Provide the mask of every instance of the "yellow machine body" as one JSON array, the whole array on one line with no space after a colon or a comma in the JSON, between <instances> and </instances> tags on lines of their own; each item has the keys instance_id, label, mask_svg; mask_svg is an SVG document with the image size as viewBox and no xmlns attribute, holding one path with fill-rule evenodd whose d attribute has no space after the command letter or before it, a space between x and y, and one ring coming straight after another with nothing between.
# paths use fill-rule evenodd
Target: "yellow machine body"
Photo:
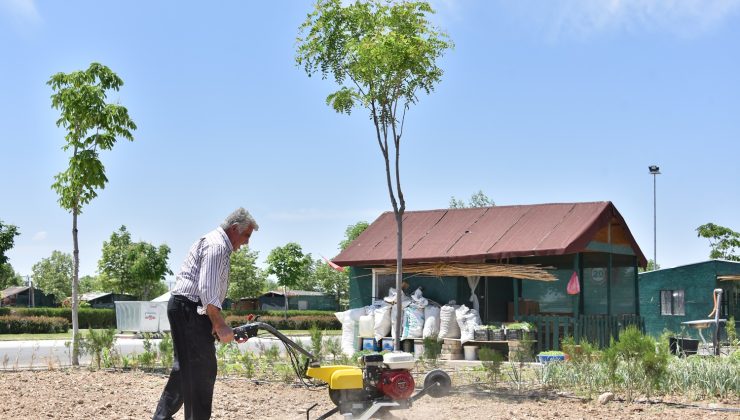
<instances>
[{"instance_id":1,"label":"yellow machine body","mask_svg":"<svg viewBox=\"0 0 740 420\"><path fill-rule=\"evenodd\" d=\"M329 384L329 388L338 390L345 389L363 389L363 374L361 369L353 366L339 365L332 366L308 367L306 374L310 377L315 378L323 381Z\"/></svg>"}]
</instances>

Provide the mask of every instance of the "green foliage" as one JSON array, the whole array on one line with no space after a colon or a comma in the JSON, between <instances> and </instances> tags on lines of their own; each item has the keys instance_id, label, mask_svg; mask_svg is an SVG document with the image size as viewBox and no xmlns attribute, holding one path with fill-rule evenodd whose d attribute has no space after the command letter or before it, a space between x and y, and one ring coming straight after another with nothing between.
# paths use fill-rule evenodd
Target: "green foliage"
<instances>
[{"instance_id":1,"label":"green foliage","mask_svg":"<svg viewBox=\"0 0 740 420\"><path fill-rule=\"evenodd\" d=\"M314 326L322 330L341 330L341 325L335 316L304 316L293 316L286 318L283 316L265 316L260 318L260 321L267 323L279 330L309 330ZM234 316L232 315L225 318L227 324L233 327L242 325L248 322L246 316Z\"/></svg>"},{"instance_id":2,"label":"green foliage","mask_svg":"<svg viewBox=\"0 0 740 420\"><path fill-rule=\"evenodd\" d=\"M80 351L84 354L91 354L99 370L101 367L101 362L104 352L110 353L112 351L115 338L115 329L112 328L104 330L98 331L89 328L87 338L80 338Z\"/></svg>"},{"instance_id":3,"label":"green foliage","mask_svg":"<svg viewBox=\"0 0 740 420\"><path fill-rule=\"evenodd\" d=\"M78 292L82 294L92 292L101 291L105 290L99 277L87 275L80 278L79 284L79 288ZM80 302L81 304L85 302Z\"/></svg>"},{"instance_id":4,"label":"green foliage","mask_svg":"<svg viewBox=\"0 0 740 420\"><path fill-rule=\"evenodd\" d=\"M36 334L59 333L66 333L69 329L69 321L63 318L57 317L47 317L45 316L31 317L16 315L4 315L0 317L0 334Z\"/></svg>"},{"instance_id":5,"label":"green foliage","mask_svg":"<svg viewBox=\"0 0 740 420\"><path fill-rule=\"evenodd\" d=\"M74 264L72 256L55 250L50 257L43 259L32 267L33 278L36 286L47 294L53 295L57 302L60 302L71 295Z\"/></svg>"},{"instance_id":6,"label":"green foliage","mask_svg":"<svg viewBox=\"0 0 740 420\"><path fill-rule=\"evenodd\" d=\"M657 388L666 375L667 366L670 355L666 345L656 345L654 338L643 334L635 325L631 325L620 332L619 341L612 340L610 347L604 351L604 358L612 383L623 385L629 390L641 387L649 397L652 390ZM618 369L623 365L625 366L625 375L617 374Z\"/></svg>"},{"instance_id":7,"label":"green foliage","mask_svg":"<svg viewBox=\"0 0 740 420\"><path fill-rule=\"evenodd\" d=\"M79 324L84 328L90 328L99 329L116 327L116 317L115 310L111 309L80 308L78 312L79 320ZM20 316L27 316L34 317L39 316L56 317L60 317L65 319L71 323L72 316L72 312L71 308L18 308L14 311Z\"/></svg>"},{"instance_id":8,"label":"green foliage","mask_svg":"<svg viewBox=\"0 0 740 420\"><path fill-rule=\"evenodd\" d=\"M656 270L660 269L660 265L655 263L654 259L649 259L647 263L647 264L646 268L638 267L638 272L647 272Z\"/></svg>"},{"instance_id":9,"label":"green foliage","mask_svg":"<svg viewBox=\"0 0 740 420\"><path fill-rule=\"evenodd\" d=\"M442 342L438 340L436 336L434 337L428 337L423 339L424 351L423 356L425 360L429 362L432 366L436 366L438 364L438 360L441 353L442 346Z\"/></svg>"},{"instance_id":10,"label":"green foliage","mask_svg":"<svg viewBox=\"0 0 740 420\"><path fill-rule=\"evenodd\" d=\"M357 238L363 232L369 227L369 223L365 221L360 221L356 223L347 227L345 231L345 239L342 240L339 245L340 250L346 249L349 244Z\"/></svg>"},{"instance_id":11,"label":"green foliage","mask_svg":"<svg viewBox=\"0 0 740 420\"><path fill-rule=\"evenodd\" d=\"M698 236L708 239L711 247L709 258L714 259L723 259L731 261L740 261L740 233L734 231L728 228L710 223L708 223L700 226L696 229Z\"/></svg>"},{"instance_id":12,"label":"green foliage","mask_svg":"<svg viewBox=\"0 0 740 420\"><path fill-rule=\"evenodd\" d=\"M5 315L9 315L11 311L9 307L0 307L0 316Z\"/></svg>"},{"instance_id":13,"label":"green foliage","mask_svg":"<svg viewBox=\"0 0 740 420\"><path fill-rule=\"evenodd\" d=\"M325 347L325 352L332 355L332 360L337 361L343 354L340 339L336 337L331 337L326 340Z\"/></svg>"},{"instance_id":14,"label":"green foliage","mask_svg":"<svg viewBox=\"0 0 740 420\"><path fill-rule=\"evenodd\" d=\"M257 267L258 251L251 251L247 246L243 246L237 251L232 253L231 256L229 283L227 295L232 300L237 301L241 298L253 298L257 297L265 291L267 287L267 273L263 270Z\"/></svg>"},{"instance_id":15,"label":"green foliage","mask_svg":"<svg viewBox=\"0 0 740 420\"><path fill-rule=\"evenodd\" d=\"M311 341L311 352L316 358L320 360L322 356L323 352L323 332L315 323L311 325L309 330Z\"/></svg>"},{"instance_id":16,"label":"green foliage","mask_svg":"<svg viewBox=\"0 0 740 420\"><path fill-rule=\"evenodd\" d=\"M486 373L487 380L491 385L495 385L500 379L502 373L501 368L504 358L504 357L500 352L488 347L483 347L479 349L478 354Z\"/></svg>"},{"instance_id":17,"label":"green foliage","mask_svg":"<svg viewBox=\"0 0 740 420\"><path fill-rule=\"evenodd\" d=\"M67 170L55 176L56 181L52 187L60 195L59 202L61 207L75 214L80 214L83 206L97 196L96 189L104 187L107 180L102 163L98 155L98 150L111 150L118 137L133 141L131 131L137 128L129 116L126 108L118 104L106 103L107 92L111 90L118 91L123 84L123 80L107 67L98 63L92 63L87 70L54 74L47 83L55 93L51 96L52 107L59 110L61 114L56 124L67 129L66 142L62 150L73 152Z\"/></svg>"},{"instance_id":18,"label":"green foliage","mask_svg":"<svg viewBox=\"0 0 740 420\"><path fill-rule=\"evenodd\" d=\"M157 350L154 344L151 339L151 334L145 332L143 343L144 349L143 353L137 356L137 361L139 366L146 369L154 369L157 359Z\"/></svg>"},{"instance_id":19,"label":"green foliage","mask_svg":"<svg viewBox=\"0 0 740 420\"><path fill-rule=\"evenodd\" d=\"M0 290L3 290L9 287L15 286L19 286L23 284L23 278L17 273L15 271L10 263L0 264Z\"/></svg>"},{"instance_id":20,"label":"green foliage","mask_svg":"<svg viewBox=\"0 0 740 420\"><path fill-rule=\"evenodd\" d=\"M8 259L5 253L14 247L14 237L20 235L17 226L8 224L4 224L2 220L0 220L0 267L8 262Z\"/></svg>"},{"instance_id":21,"label":"green foliage","mask_svg":"<svg viewBox=\"0 0 740 420\"><path fill-rule=\"evenodd\" d=\"M725 326L726 335L729 343L731 346L735 346L740 345L740 341L738 339L737 331L735 325L735 320L734 316L730 316L728 320L726 321Z\"/></svg>"},{"instance_id":22,"label":"green foliage","mask_svg":"<svg viewBox=\"0 0 740 420\"><path fill-rule=\"evenodd\" d=\"M342 273L336 270L322 260L317 259L312 266L309 278L309 284L316 286L322 292L334 297L338 304L343 301L348 300L349 288L349 269Z\"/></svg>"},{"instance_id":23,"label":"green foliage","mask_svg":"<svg viewBox=\"0 0 740 420\"><path fill-rule=\"evenodd\" d=\"M103 241L102 255L98 263L98 267L100 274L100 286L106 291L129 294L136 296L142 300L150 300L166 292L167 288L163 281L167 274L172 274L167 265L170 249L166 244L157 247L145 242L131 242L131 236L125 226L121 226L117 232L113 232L109 241Z\"/></svg>"},{"instance_id":24,"label":"green foliage","mask_svg":"<svg viewBox=\"0 0 740 420\"><path fill-rule=\"evenodd\" d=\"M451 198L449 204L449 208L453 209L458 208L466 208L487 207L494 206L495 202L488 197L481 189L476 193L472 194L470 199L467 205L463 200L456 199L453 195Z\"/></svg>"},{"instance_id":25,"label":"green foliage","mask_svg":"<svg viewBox=\"0 0 740 420\"><path fill-rule=\"evenodd\" d=\"M293 241L284 246L274 248L267 257L267 273L275 275L278 280L278 285L285 287L289 289L299 290L298 285L306 286L305 281L309 276L309 270L313 261L310 254L304 255L301 246ZM311 288L307 290L313 290L312 286Z\"/></svg>"},{"instance_id":26,"label":"green foliage","mask_svg":"<svg viewBox=\"0 0 740 420\"><path fill-rule=\"evenodd\" d=\"M164 333L158 347L160 359L163 367L168 370L172 368L173 363L174 359L174 347L171 335L170 333Z\"/></svg>"}]
</instances>

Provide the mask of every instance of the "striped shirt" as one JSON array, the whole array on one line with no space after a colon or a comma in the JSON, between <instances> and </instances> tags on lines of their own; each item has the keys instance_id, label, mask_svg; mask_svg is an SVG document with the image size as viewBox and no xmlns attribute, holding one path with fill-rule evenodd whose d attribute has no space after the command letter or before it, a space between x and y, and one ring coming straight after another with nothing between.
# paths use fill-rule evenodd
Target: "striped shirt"
<instances>
[{"instance_id":1,"label":"striped shirt","mask_svg":"<svg viewBox=\"0 0 740 420\"><path fill-rule=\"evenodd\" d=\"M233 250L231 242L223 229L219 227L202 237L192 245L176 278L176 283L172 291L172 295L182 295L194 302L200 301L202 306L198 306L198 313L202 315L206 313L205 309L209 304L221 309L227 291L230 268L230 256Z\"/></svg>"}]
</instances>

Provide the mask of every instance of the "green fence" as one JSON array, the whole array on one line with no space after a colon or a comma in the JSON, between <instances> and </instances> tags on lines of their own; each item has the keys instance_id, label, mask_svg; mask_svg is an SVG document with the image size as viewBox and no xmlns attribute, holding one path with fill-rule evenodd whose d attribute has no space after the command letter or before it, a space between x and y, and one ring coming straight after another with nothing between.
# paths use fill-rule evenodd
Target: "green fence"
<instances>
[{"instance_id":1,"label":"green fence","mask_svg":"<svg viewBox=\"0 0 740 420\"><path fill-rule=\"evenodd\" d=\"M548 315L519 316L518 321L525 321L534 325L536 329L534 336L537 351L560 350L560 343L562 338L568 336L574 337L576 341L586 340L602 348L607 347L610 343L611 337L618 341L620 331L630 325L635 325L644 332L644 319L637 315L582 315L576 318L572 317Z\"/></svg>"}]
</instances>

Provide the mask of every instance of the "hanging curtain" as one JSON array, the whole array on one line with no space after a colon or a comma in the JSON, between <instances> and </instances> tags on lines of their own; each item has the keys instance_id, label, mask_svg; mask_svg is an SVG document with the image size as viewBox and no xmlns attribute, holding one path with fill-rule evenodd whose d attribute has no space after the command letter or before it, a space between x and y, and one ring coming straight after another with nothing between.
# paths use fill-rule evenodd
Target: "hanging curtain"
<instances>
[{"instance_id":1,"label":"hanging curtain","mask_svg":"<svg viewBox=\"0 0 740 420\"><path fill-rule=\"evenodd\" d=\"M480 280L480 276L468 276L467 278L468 284L471 290L471 295L469 301L472 302L472 307L480 314L479 302L475 291Z\"/></svg>"}]
</instances>

